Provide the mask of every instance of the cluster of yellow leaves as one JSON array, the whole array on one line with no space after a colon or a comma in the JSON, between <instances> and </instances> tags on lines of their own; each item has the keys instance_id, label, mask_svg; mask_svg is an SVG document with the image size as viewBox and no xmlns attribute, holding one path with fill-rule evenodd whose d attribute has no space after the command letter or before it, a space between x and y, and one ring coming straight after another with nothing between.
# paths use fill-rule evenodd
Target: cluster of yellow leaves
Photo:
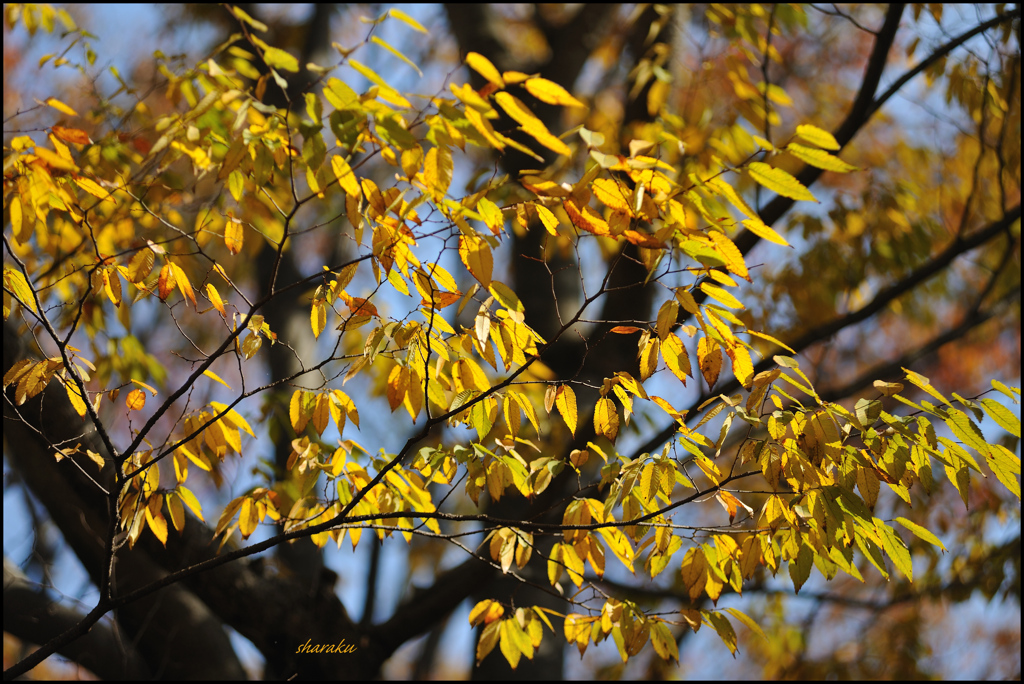
<instances>
[{"instance_id":1,"label":"cluster of yellow leaves","mask_svg":"<svg viewBox=\"0 0 1024 684\"><path fill-rule=\"evenodd\" d=\"M428 100L422 110L339 45L341 57L372 84L363 94L333 76L304 97L306 120L262 103L267 81L301 69L296 57L252 34L250 50L230 46L184 74L161 65L169 100L187 108L156 118L144 104L135 113L157 140L128 145L114 136L97 141L65 119L50 128L43 144L23 135L11 139L4 193L14 251L27 267L4 266L4 318L18 308L34 321L51 305L88 304L87 333L103 329L110 310L128 330L132 305L153 294L170 309L178 295L192 306L183 314L229 326L238 358L249 361L275 334L259 312L228 318L237 291L225 268L263 250L291 247L281 208L308 190L302 202L338 200L360 256L323 276L311 296L310 327L319 340L332 325L347 352L343 383L364 371L372 372L393 413L402 406L415 423L422 414L473 428L475 444L422 449L409 467L395 465L371 488L374 476L394 455L376 459L342 434L360 416L352 399L340 389L294 390L289 399L289 483L255 487L229 502L215 529L225 542L236 530L246 539L268 518L294 530L331 522L351 503L351 521L316 532L315 544L359 542L363 528L374 524L381 539L396 529L411 540L415 514L437 513L429 484L451 485L464 467L466 492L475 504L485 489L495 502L511 488L526 498L542 493L565 466L530 439L556 427L538 417L542 384L545 412L577 437L584 412L570 383L551 383L531 364L546 341L526 324L523 304L495 267L495 253L509 232L539 224L560 248L592 239L609 255L626 243L635 245L651 280L674 268L692 280L672 287L652 322L612 327L612 334L637 334L638 378L622 371L605 379L593 409L594 441L571 453L568 464L579 472L593 453L601 456L605 499L573 499L563 512L563 535L545 558L549 583L583 586L587 566L603 577L608 552L630 572L658 576L678 553L681 584L692 601L741 589L759 566L777 573L784 562L798 592L814 567L829 580L840 570L860 579L854 548L888 578L890 565L912 579L911 551L892 523L941 548L935 534L904 517L888 522L872 515L883 483L906 502L916 484L929 493L943 471L967 503L970 479L990 472L1019 498L1020 460L1004 446L987 442L977 424L986 416L1019 438L1019 419L998 401L947 398L920 375L907 370L906 380L937 402L904 398L902 383L876 383L879 392L914 409L913 419L887 413L879 400L862 399L852 410L822 401L795 360L778 355L775 369L754 375L754 338L785 348L785 344L744 324L741 282L752 278L733 236L742 228L775 245L789 245L743 198L728 174L794 200L817 201L795 176L769 162L783 154L832 173L852 172L832 134L804 123L783 147L749 135L764 156L681 178L652 141L633 141L622 155L598 133L581 128L583 176L563 179L571 165L562 163L512 180L494 179L459 198L454 165L469 145L545 158L494 127L503 114L545 151L568 157L576 152L574 138L554 135L519 96L573 109L586 105L544 77L499 70L479 53L467 54L466 63L487 82L479 91L465 83ZM185 485L192 465L219 484L218 464L255 432L230 405L212 402L184 417L170 455L176 487L161 491L159 459L169 454L136 451L121 466L129 481L119 499L123 529L132 545L146 528L164 543L170 526L183 530L185 506L202 520L200 504ZM633 604L610 599L591 615L564 615L564 636L581 651L611 636L624 662L650 641L661 658L678 659L671 621L646 615ZM3 378L20 406L58 379L79 416L119 391L80 391L97 369L69 345L67 357L19 361ZM476 659L499 647L512 667L535 654L552 611L480 602L469 615L472 626L483 625ZM190 233L156 175L143 178L148 205L111 160L142 170L156 159L161 173L177 162L225 188L237 207L203 213ZM678 486L717 498L732 524L757 525L686 546L666 515ZM677 380L717 385L727 358L747 395L713 397L692 429L669 400L648 394L643 384L663 368ZM628 459L613 447L641 401L677 420L684 461L664 453ZM720 455L731 427L742 422L765 430L741 446L737 464L760 472L772 493L754 506L722 488L735 473ZM730 73L748 120L782 124L768 103L785 106L789 98L778 86L749 83L746 67ZM506 574L522 570L534 555L534 535L502 526L488 533L488 552ZM446 243L470 278L423 258L421 242L440 222ZM728 618L716 611L683 610L680 626L710 625L733 651L737 638ZM30 29L71 19L44 8L9 6L6 18ZM373 155L395 169L395 185L370 179L362 166ZM134 377L123 409L143 412L151 385ZM375 296L386 284L409 309L394 316ZM65 117L80 117L75 108L52 96L39 103ZM72 267L57 282L47 275L47 261L60 257ZM427 30L406 13L392 9L375 21L393 17L418 32ZM419 70L402 52L375 35L368 41ZM476 306L471 329L444 316ZM268 28L234 6L234 17L261 34ZM332 421L338 432L338 448L326 449L321 440ZM724 413L717 440L697 431ZM337 495L322 501L315 486L322 475ZM935 436L934 420L948 427L955 439ZM1016 402L1020 391L995 383L994 387ZM507 385L508 374L524 372L524 385ZM759 632L749 617L729 608L732 616ZM440 535L437 518L427 516L425 526ZM229 386L207 367L203 375ZM227 283L226 299L212 280Z\"/></svg>"}]
</instances>

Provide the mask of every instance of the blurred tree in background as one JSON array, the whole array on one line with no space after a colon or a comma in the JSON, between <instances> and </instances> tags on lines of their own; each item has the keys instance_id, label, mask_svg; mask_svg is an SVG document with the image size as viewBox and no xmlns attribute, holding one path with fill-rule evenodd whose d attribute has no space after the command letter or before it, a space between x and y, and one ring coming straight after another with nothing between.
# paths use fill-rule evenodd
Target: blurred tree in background
<instances>
[{"instance_id":1,"label":"blurred tree in background","mask_svg":"<svg viewBox=\"0 0 1024 684\"><path fill-rule=\"evenodd\" d=\"M4 512L17 514L29 539L5 538L5 671L16 675L56 652L104 678L244 678L236 631L261 653L264 677L678 677L739 651L733 675L769 678L1020 677L1019 388L1020 346L1020 10L1002 5L531 5L357 6L191 5L163 8L164 34L147 36L129 8L113 33L130 35L130 54L108 54L93 8L5 5L4 140ZM89 578L82 602L58 599L53 571L72 552ZM302 644L354 645L344 654L302 654ZM985 654L977 663L949 661L949 645ZM585 655L581 670L566 671L567 649Z\"/></svg>"}]
</instances>

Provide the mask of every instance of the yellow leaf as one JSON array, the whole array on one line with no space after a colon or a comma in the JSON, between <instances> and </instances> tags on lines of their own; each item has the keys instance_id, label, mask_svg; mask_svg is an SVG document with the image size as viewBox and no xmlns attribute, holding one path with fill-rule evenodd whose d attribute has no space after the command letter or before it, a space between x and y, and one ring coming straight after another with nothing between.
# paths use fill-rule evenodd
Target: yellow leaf
<instances>
[{"instance_id":1,"label":"yellow leaf","mask_svg":"<svg viewBox=\"0 0 1024 684\"><path fill-rule=\"evenodd\" d=\"M206 369L203 374L228 388L229 390L233 388L229 385L221 378L211 370Z\"/></svg>"},{"instance_id":2,"label":"yellow leaf","mask_svg":"<svg viewBox=\"0 0 1024 684\"><path fill-rule=\"evenodd\" d=\"M555 401L555 405L572 434L575 435L578 419L576 398L573 389L568 385L560 385L556 392Z\"/></svg>"},{"instance_id":3,"label":"yellow leaf","mask_svg":"<svg viewBox=\"0 0 1024 684\"><path fill-rule=\"evenodd\" d=\"M45 104L61 112L70 116L78 116L77 112L69 106L56 98L50 97L45 100Z\"/></svg>"},{"instance_id":4,"label":"yellow leaf","mask_svg":"<svg viewBox=\"0 0 1024 684\"><path fill-rule=\"evenodd\" d=\"M223 301L214 285L211 283L207 283L206 288L207 295L213 306L222 316L226 317L226 312Z\"/></svg>"},{"instance_id":5,"label":"yellow leaf","mask_svg":"<svg viewBox=\"0 0 1024 684\"><path fill-rule=\"evenodd\" d=\"M542 224L543 224L548 233L554 236L558 236L557 227L559 224L557 217L547 208L539 204L538 203L535 207Z\"/></svg>"},{"instance_id":6,"label":"yellow leaf","mask_svg":"<svg viewBox=\"0 0 1024 684\"><path fill-rule=\"evenodd\" d=\"M753 365L748 352L744 347L738 345L727 351L733 362L733 372L744 388L750 388L754 373Z\"/></svg>"},{"instance_id":7,"label":"yellow leaf","mask_svg":"<svg viewBox=\"0 0 1024 684\"><path fill-rule=\"evenodd\" d=\"M333 171L341 188L350 196L358 199L361 194L360 186L346 159L336 154L331 161Z\"/></svg>"},{"instance_id":8,"label":"yellow leaf","mask_svg":"<svg viewBox=\"0 0 1024 684\"><path fill-rule=\"evenodd\" d=\"M787 152L810 165L824 170L845 173L858 170L858 168L843 161L838 157L832 155L822 150L808 147L795 143L790 143L786 148Z\"/></svg>"},{"instance_id":9,"label":"yellow leaf","mask_svg":"<svg viewBox=\"0 0 1024 684\"><path fill-rule=\"evenodd\" d=\"M729 292L723 288L711 283L705 281L700 284L701 289L709 296L728 307L740 309L744 308L741 302L737 299Z\"/></svg>"},{"instance_id":10,"label":"yellow leaf","mask_svg":"<svg viewBox=\"0 0 1024 684\"><path fill-rule=\"evenodd\" d=\"M5 265L3 275L5 289L9 290L21 304L34 312L38 313L33 292L29 284L21 271L10 266Z\"/></svg>"},{"instance_id":11,"label":"yellow leaf","mask_svg":"<svg viewBox=\"0 0 1024 684\"><path fill-rule=\"evenodd\" d=\"M594 414L594 422L595 432L608 438L609 440L614 442L618 432L619 426L619 417L614 402L610 399L606 397L602 397L597 401Z\"/></svg>"},{"instance_id":12,"label":"yellow leaf","mask_svg":"<svg viewBox=\"0 0 1024 684\"><path fill-rule=\"evenodd\" d=\"M500 618L504 613L504 609L500 604L495 601L489 599L478 602L471 611L469 617L470 624L474 627L481 623L488 624Z\"/></svg>"},{"instance_id":13,"label":"yellow leaf","mask_svg":"<svg viewBox=\"0 0 1024 684\"><path fill-rule=\"evenodd\" d=\"M90 179L80 176L74 179L77 185L91 195L112 204L116 204L111 192L103 188L98 184Z\"/></svg>"},{"instance_id":14,"label":"yellow leaf","mask_svg":"<svg viewBox=\"0 0 1024 684\"><path fill-rule=\"evenodd\" d=\"M490 123L485 119L481 113L472 107L465 107L465 113L466 117L470 122L491 146L500 151L505 149L505 143L499 139Z\"/></svg>"},{"instance_id":15,"label":"yellow leaf","mask_svg":"<svg viewBox=\"0 0 1024 684\"><path fill-rule=\"evenodd\" d=\"M501 621L500 626L500 638L499 642L501 651L505 657L512 669L516 669L521 657L521 652L512 633L512 623L516 620L513 618Z\"/></svg>"},{"instance_id":16,"label":"yellow leaf","mask_svg":"<svg viewBox=\"0 0 1024 684\"><path fill-rule=\"evenodd\" d=\"M422 72L416 64L415 64L399 51L383 40L376 36L372 36L370 41L378 45L379 45L410 66L422 77Z\"/></svg>"},{"instance_id":17,"label":"yellow leaf","mask_svg":"<svg viewBox=\"0 0 1024 684\"><path fill-rule=\"evenodd\" d=\"M425 184L433 196L436 202L440 203L444 197L452 180L453 166L451 153L447 148L435 147L428 151L425 160L423 173Z\"/></svg>"},{"instance_id":18,"label":"yellow leaf","mask_svg":"<svg viewBox=\"0 0 1024 684\"><path fill-rule=\"evenodd\" d=\"M544 146L559 154L570 155L570 150L564 142L551 134L543 123L520 101L509 93L503 91L495 94L495 99L508 115L520 124L525 132L533 137Z\"/></svg>"},{"instance_id":19,"label":"yellow leaf","mask_svg":"<svg viewBox=\"0 0 1024 684\"><path fill-rule=\"evenodd\" d=\"M184 298L192 302L194 308L197 308L197 302L192 287L188 278L183 269L174 262L168 262L174 274L175 283Z\"/></svg>"},{"instance_id":20,"label":"yellow leaf","mask_svg":"<svg viewBox=\"0 0 1024 684\"><path fill-rule=\"evenodd\" d=\"M389 15L407 24L415 30L425 34L428 33L427 29L421 24L413 18L404 12L393 8L389 10Z\"/></svg>"},{"instance_id":21,"label":"yellow leaf","mask_svg":"<svg viewBox=\"0 0 1024 684\"><path fill-rule=\"evenodd\" d=\"M716 341L708 337L702 337L698 343L697 355L702 374L708 385L709 389L713 387L717 380L721 370L723 360L721 348Z\"/></svg>"},{"instance_id":22,"label":"yellow leaf","mask_svg":"<svg viewBox=\"0 0 1024 684\"><path fill-rule=\"evenodd\" d=\"M379 86L379 96L384 99L400 107L412 107L411 103L387 83L371 69L355 60L349 59L349 65L373 83Z\"/></svg>"},{"instance_id":23,"label":"yellow leaf","mask_svg":"<svg viewBox=\"0 0 1024 684\"><path fill-rule=\"evenodd\" d=\"M134 389L127 395L126 401L126 405L129 411L135 411L140 410L145 406L146 398L145 394L142 390Z\"/></svg>"},{"instance_id":24,"label":"yellow leaf","mask_svg":"<svg viewBox=\"0 0 1024 684\"><path fill-rule=\"evenodd\" d=\"M500 634L500 622L493 622L487 624L482 632L477 647L476 654L477 664L484 659L493 649L498 642Z\"/></svg>"},{"instance_id":25,"label":"yellow leaf","mask_svg":"<svg viewBox=\"0 0 1024 684\"><path fill-rule=\"evenodd\" d=\"M194 494L189 490L183 486L179 486L177 492L180 498L199 519L205 522L204 518L203 518L201 506Z\"/></svg>"},{"instance_id":26,"label":"yellow leaf","mask_svg":"<svg viewBox=\"0 0 1024 684\"><path fill-rule=\"evenodd\" d=\"M488 81L498 88L504 88L505 84L500 73L491 62L487 58L480 54L475 52L469 52L466 57L466 64Z\"/></svg>"},{"instance_id":27,"label":"yellow leaf","mask_svg":"<svg viewBox=\"0 0 1024 684\"><path fill-rule=\"evenodd\" d=\"M703 550L699 548L692 548L687 551L681 566L681 573L683 582L687 589L691 602L695 602L704 590L708 578L706 562Z\"/></svg>"},{"instance_id":28,"label":"yellow leaf","mask_svg":"<svg viewBox=\"0 0 1024 684\"><path fill-rule=\"evenodd\" d=\"M565 106L582 107L586 106L574 97L559 84L543 78L531 78L526 80L524 85L527 91L539 100L548 104Z\"/></svg>"},{"instance_id":29,"label":"yellow leaf","mask_svg":"<svg viewBox=\"0 0 1024 684\"><path fill-rule=\"evenodd\" d=\"M326 326L326 305L322 302L318 302L312 305L310 316L311 327L315 338L318 338ZM396 274L396 271L391 272Z\"/></svg>"},{"instance_id":30,"label":"yellow leaf","mask_svg":"<svg viewBox=\"0 0 1024 684\"><path fill-rule=\"evenodd\" d=\"M755 217L741 222L746 228L759 237L774 243L789 247L789 243L780 235L759 218Z\"/></svg>"},{"instance_id":31,"label":"yellow leaf","mask_svg":"<svg viewBox=\"0 0 1024 684\"><path fill-rule=\"evenodd\" d=\"M630 205L630 199L631 193L628 188L611 179L600 178L594 180L590 187L597 199L610 208L633 217L634 213Z\"/></svg>"},{"instance_id":32,"label":"yellow leaf","mask_svg":"<svg viewBox=\"0 0 1024 684\"><path fill-rule=\"evenodd\" d=\"M469 271L481 284L485 288L490 286L493 267L493 259L490 248L486 241L480 238L463 234L459 240L459 254L463 263Z\"/></svg>"},{"instance_id":33,"label":"yellow leaf","mask_svg":"<svg viewBox=\"0 0 1024 684\"><path fill-rule=\"evenodd\" d=\"M817 202L813 195L797 179L787 172L781 169L772 167L762 162L751 162L748 166L748 171L753 179L766 188L780 195L796 200L805 200Z\"/></svg>"},{"instance_id":34,"label":"yellow leaf","mask_svg":"<svg viewBox=\"0 0 1024 684\"><path fill-rule=\"evenodd\" d=\"M74 409L79 416L84 417L87 412L87 406L74 382L69 380L65 384L66 393Z\"/></svg>"},{"instance_id":35,"label":"yellow leaf","mask_svg":"<svg viewBox=\"0 0 1024 684\"><path fill-rule=\"evenodd\" d=\"M797 136L821 148L829 150L839 150L840 146L832 134L822 129L812 125L805 124L803 125L798 125L796 131Z\"/></svg>"},{"instance_id":36,"label":"yellow leaf","mask_svg":"<svg viewBox=\"0 0 1024 684\"><path fill-rule=\"evenodd\" d=\"M687 374L692 376L690 362L687 351L680 338L673 333L669 333L661 345L661 354L669 370L685 385Z\"/></svg>"},{"instance_id":37,"label":"yellow leaf","mask_svg":"<svg viewBox=\"0 0 1024 684\"><path fill-rule=\"evenodd\" d=\"M728 270L738 276L743 278L749 282L751 282L742 254L739 249L727 236L720 232L713 230L710 234L711 239L714 244L716 249L723 257ZM742 305L732 308L743 308Z\"/></svg>"},{"instance_id":38,"label":"yellow leaf","mask_svg":"<svg viewBox=\"0 0 1024 684\"><path fill-rule=\"evenodd\" d=\"M238 254L242 249L244 238L243 226L239 221L229 218L225 224L224 241L227 248L232 255Z\"/></svg>"}]
</instances>

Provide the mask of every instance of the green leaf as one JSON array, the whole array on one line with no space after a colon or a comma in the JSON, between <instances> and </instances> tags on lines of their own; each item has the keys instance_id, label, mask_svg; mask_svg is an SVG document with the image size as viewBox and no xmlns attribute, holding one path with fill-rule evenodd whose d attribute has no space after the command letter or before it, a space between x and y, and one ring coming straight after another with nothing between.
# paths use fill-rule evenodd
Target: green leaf
<instances>
[{"instance_id":1,"label":"green leaf","mask_svg":"<svg viewBox=\"0 0 1024 684\"><path fill-rule=\"evenodd\" d=\"M766 188L780 195L796 200L804 200L817 202L816 198L809 192L807 188L789 173L781 169L775 168L761 162L751 162L748 166L748 171L754 180Z\"/></svg>"}]
</instances>

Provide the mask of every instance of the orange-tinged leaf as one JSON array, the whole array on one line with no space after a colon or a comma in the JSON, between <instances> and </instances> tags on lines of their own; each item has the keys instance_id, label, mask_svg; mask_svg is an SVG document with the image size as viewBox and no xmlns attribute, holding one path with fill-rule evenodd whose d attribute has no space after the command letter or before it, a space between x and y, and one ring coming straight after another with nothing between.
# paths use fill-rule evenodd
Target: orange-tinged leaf
<instances>
[{"instance_id":1,"label":"orange-tinged leaf","mask_svg":"<svg viewBox=\"0 0 1024 684\"><path fill-rule=\"evenodd\" d=\"M563 200L563 205L572 223L578 228L587 232L600 236L609 235L610 229L606 221L591 208L585 205L581 206L572 198L568 197Z\"/></svg>"},{"instance_id":2,"label":"orange-tinged leaf","mask_svg":"<svg viewBox=\"0 0 1024 684\"><path fill-rule=\"evenodd\" d=\"M53 135L65 142L77 144L88 144L92 142L87 133L83 130L56 125L51 128Z\"/></svg>"},{"instance_id":3,"label":"orange-tinged leaf","mask_svg":"<svg viewBox=\"0 0 1024 684\"><path fill-rule=\"evenodd\" d=\"M751 177L762 186L782 196L797 200L817 201L804 185L789 173L779 168L772 167L762 162L751 162L748 166L748 171Z\"/></svg>"},{"instance_id":4,"label":"orange-tinged leaf","mask_svg":"<svg viewBox=\"0 0 1024 684\"><path fill-rule=\"evenodd\" d=\"M466 57L466 64L488 81L498 88L504 88L505 84L500 73L494 65L487 58L480 54L475 52L469 52Z\"/></svg>"},{"instance_id":5,"label":"orange-tinged leaf","mask_svg":"<svg viewBox=\"0 0 1024 684\"><path fill-rule=\"evenodd\" d=\"M572 434L575 435L576 428L578 423L577 404L575 394L572 388L568 385L560 385L556 391L555 400L555 405Z\"/></svg>"},{"instance_id":6,"label":"orange-tinged leaf","mask_svg":"<svg viewBox=\"0 0 1024 684\"><path fill-rule=\"evenodd\" d=\"M634 326L614 326L610 331L611 333L620 334L630 334L640 332L642 329Z\"/></svg>"},{"instance_id":7,"label":"orange-tinged leaf","mask_svg":"<svg viewBox=\"0 0 1024 684\"><path fill-rule=\"evenodd\" d=\"M135 411L140 410L145 406L146 396L142 390L134 389L126 396L126 405L129 411Z\"/></svg>"},{"instance_id":8,"label":"orange-tinged leaf","mask_svg":"<svg viewBox=\"0 0 1024 684\"><path fill-rule=\"evenodd\" d=\"M500 618L504 613L504 608L497 602L489 599L478 602L471 611L469 617L470 624L474 627L481 623L488 624Z\"/></svg>"},{"instance_id":9,"label":"orange-tinged leaf","mask_svg":"<svg viewBox=\"0 0 1024 684\"><path fill-rule=\"evenodd\" d=\"M242 222L229 218L225 223L224 234L224 241L227 248L232 255L237 255L243 247L244 235Z\"/></svg>"},{"instance_id":10,"label":"orange-tinged leaf","mask_svg":"<svg viewBox=\"0 0 1024 684\"><path fill-rule=\"evenodd\" d=\"M585 107L585 105L574 97L559 84L543 78L531 78L526 80L524 85L527 91L539 100L548 104L564 106Z\"/></svg>"},{"instance_id":11,"label":"orange-tinged leaf","mask_svg":"<svg viewBox=\"0 0 1024 684\"><path fill-rule=\"evenodd\" d=\"M170 263L166 263L161 269L158 281L158 295L161 300L166 300L175 287L175 272Z\"/></svg>"}]
</instances>

